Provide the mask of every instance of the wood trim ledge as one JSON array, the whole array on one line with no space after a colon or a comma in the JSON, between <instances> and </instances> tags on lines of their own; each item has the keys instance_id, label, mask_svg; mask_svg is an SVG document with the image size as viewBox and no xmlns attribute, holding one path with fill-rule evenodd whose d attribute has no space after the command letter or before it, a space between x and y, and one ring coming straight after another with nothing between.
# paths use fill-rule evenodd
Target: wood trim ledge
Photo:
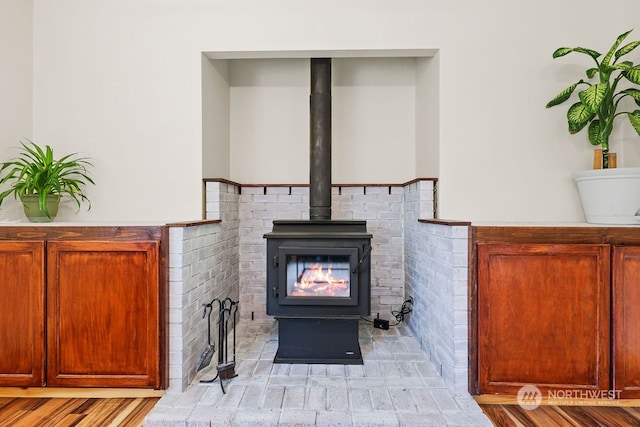
<instances>
[{"instance_id":1,"label":"wood trim ledge","mask_svg":"<svg viewBox=\"0 0 640 427\"><path fill-rule=\"evenodd\" d=\"M208 219L206 220L197 220L172 223L167 224L167 227L182 228L188 228L188 227L204 225L209 224L215 224L220 223L223 221L219 219Z\"/></svg>"},{"instance_id":2,"label":"wood trim ledge","mask_svg":"<svg viewBox=\"0 0 640 427\"><path fill-rule=\"evenodd\" d=\"M441 219L418 219L418 222L422 223L426 223L442 225L451 226L471 226L472 223L468 221L449 220Z\"/></svg>"}]
</instances>

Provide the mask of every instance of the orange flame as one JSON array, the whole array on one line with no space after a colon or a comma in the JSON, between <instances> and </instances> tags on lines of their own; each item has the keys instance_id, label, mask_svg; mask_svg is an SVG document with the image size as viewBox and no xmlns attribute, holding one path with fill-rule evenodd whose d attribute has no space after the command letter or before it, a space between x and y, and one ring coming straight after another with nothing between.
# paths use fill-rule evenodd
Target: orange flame
<instances>
[{"instance_id":1,"label":"orange flame","mask_svg":"<svg viewBox=\"0 0 640 427\"><path fill-rule=\"evenodd\" d=\"M310 269L305 272L296 284L296 288L303 293L310 294L333 296L348 296L349 284L347 279L338 279L333 277L332 267L330 264L325 271L321 264L315 264Z\"/></svg>"}]
</instances>

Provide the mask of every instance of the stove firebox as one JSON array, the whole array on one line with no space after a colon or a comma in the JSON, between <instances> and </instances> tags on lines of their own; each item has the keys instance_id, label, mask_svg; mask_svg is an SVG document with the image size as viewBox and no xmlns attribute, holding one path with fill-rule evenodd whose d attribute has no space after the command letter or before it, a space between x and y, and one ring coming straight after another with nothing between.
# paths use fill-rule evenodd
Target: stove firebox
<instances>
[{"instance_id":1,"label":"stove firebox","mask_svg":"<svg viewBox=\"0 0 640 427\"><path fill-rule=\"evenodd\" d=\"M279 347L275 362L292 363L334 363L355 364L362 363L358 340L358 322L361 316L368 316L370 312L371 235L366 231L366 221L310 220L275 220L272 232L265 234L267 241L267 314L276 316L279 326Z\"/></svg>"},{"instance_id":2,"label":"stove firebox","mask_svg":"<svg viewBox=\"0 0 640 427\"><path fill-rule=\"evenodd\" d=\"M368 316L370 312L370 267L371 235L366 232L366 221L318 221L278 220L273 222L273 231L264 235L267 241L267 314L275 316Z\"/></svg>"}]
</instances>

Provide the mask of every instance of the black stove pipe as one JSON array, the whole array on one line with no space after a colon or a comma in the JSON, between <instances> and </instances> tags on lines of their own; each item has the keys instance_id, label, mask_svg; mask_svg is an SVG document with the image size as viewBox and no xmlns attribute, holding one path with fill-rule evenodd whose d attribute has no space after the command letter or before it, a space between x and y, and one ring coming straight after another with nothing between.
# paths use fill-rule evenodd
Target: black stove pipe
<instances>
[{"instance_id":1,"label":"black stove pipe","mask_svg":"<svg viewBox=\"0 0 640 427\"><path fill-rule=\"evenodd\" d=\"M331 220L331 87L331 58L312 58L310 63L311 75L310 118L310 220Z\"/></svg>"}]
</instances>

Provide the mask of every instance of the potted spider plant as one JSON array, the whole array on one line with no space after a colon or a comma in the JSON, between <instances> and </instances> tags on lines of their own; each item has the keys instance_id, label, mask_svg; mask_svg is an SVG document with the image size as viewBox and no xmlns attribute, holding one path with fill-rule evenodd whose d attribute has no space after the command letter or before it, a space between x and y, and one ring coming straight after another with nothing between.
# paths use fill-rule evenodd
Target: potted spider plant
<instances>
[{"instance_id":1,"label":"potted spider plant","mask_svg":"<svg viewBox=\"0 0 640 427\"><path fill-rule=\"evenodd\" d=\"M572 174L576 182L587 222L609 224L626 224L637 223L640 218L640 168L616 168L617 158L609 151L611 134L620 119L626 117L634 130L640 137L640 64L636 64L624 58L640 45L640 40L622 44L631 31L630 30L618 36L604 57L597 51L581 47L561 47L554 51L553 58L559 58L574 52L585 55L591 59L593 66L589 66L585 71L586 79L582 78L556 95L545 107L550 108L570 100L577 91L577 100L567 109L568 133L575 134L586 128L588 140L594 147L599 147L594 154L594 170L581 171Z\"/></svg>"},{"instance_id":2,"label":"potted spider plant","mask_svg":"<svg viewBox=\"0 0 640 427\"><path fill-rule=\"evenodd\" d=\"M18 148L19 152L18 156L0 164L0 184L8 184L9 188L0 193L0 206L9 195L22 201L25 214L31 222L51 222L57 215L59 203L63 195L69 196L76 204L79 210L83 202L88 203L88 210L92 206L84 191L88 184L95 184L88 171L93 165L89 158L81 157L76 153L65 155L57 159L54 156L53 149L49 146L42 147L30 140L23 140Z\"/></svg>"}]
</instances>

